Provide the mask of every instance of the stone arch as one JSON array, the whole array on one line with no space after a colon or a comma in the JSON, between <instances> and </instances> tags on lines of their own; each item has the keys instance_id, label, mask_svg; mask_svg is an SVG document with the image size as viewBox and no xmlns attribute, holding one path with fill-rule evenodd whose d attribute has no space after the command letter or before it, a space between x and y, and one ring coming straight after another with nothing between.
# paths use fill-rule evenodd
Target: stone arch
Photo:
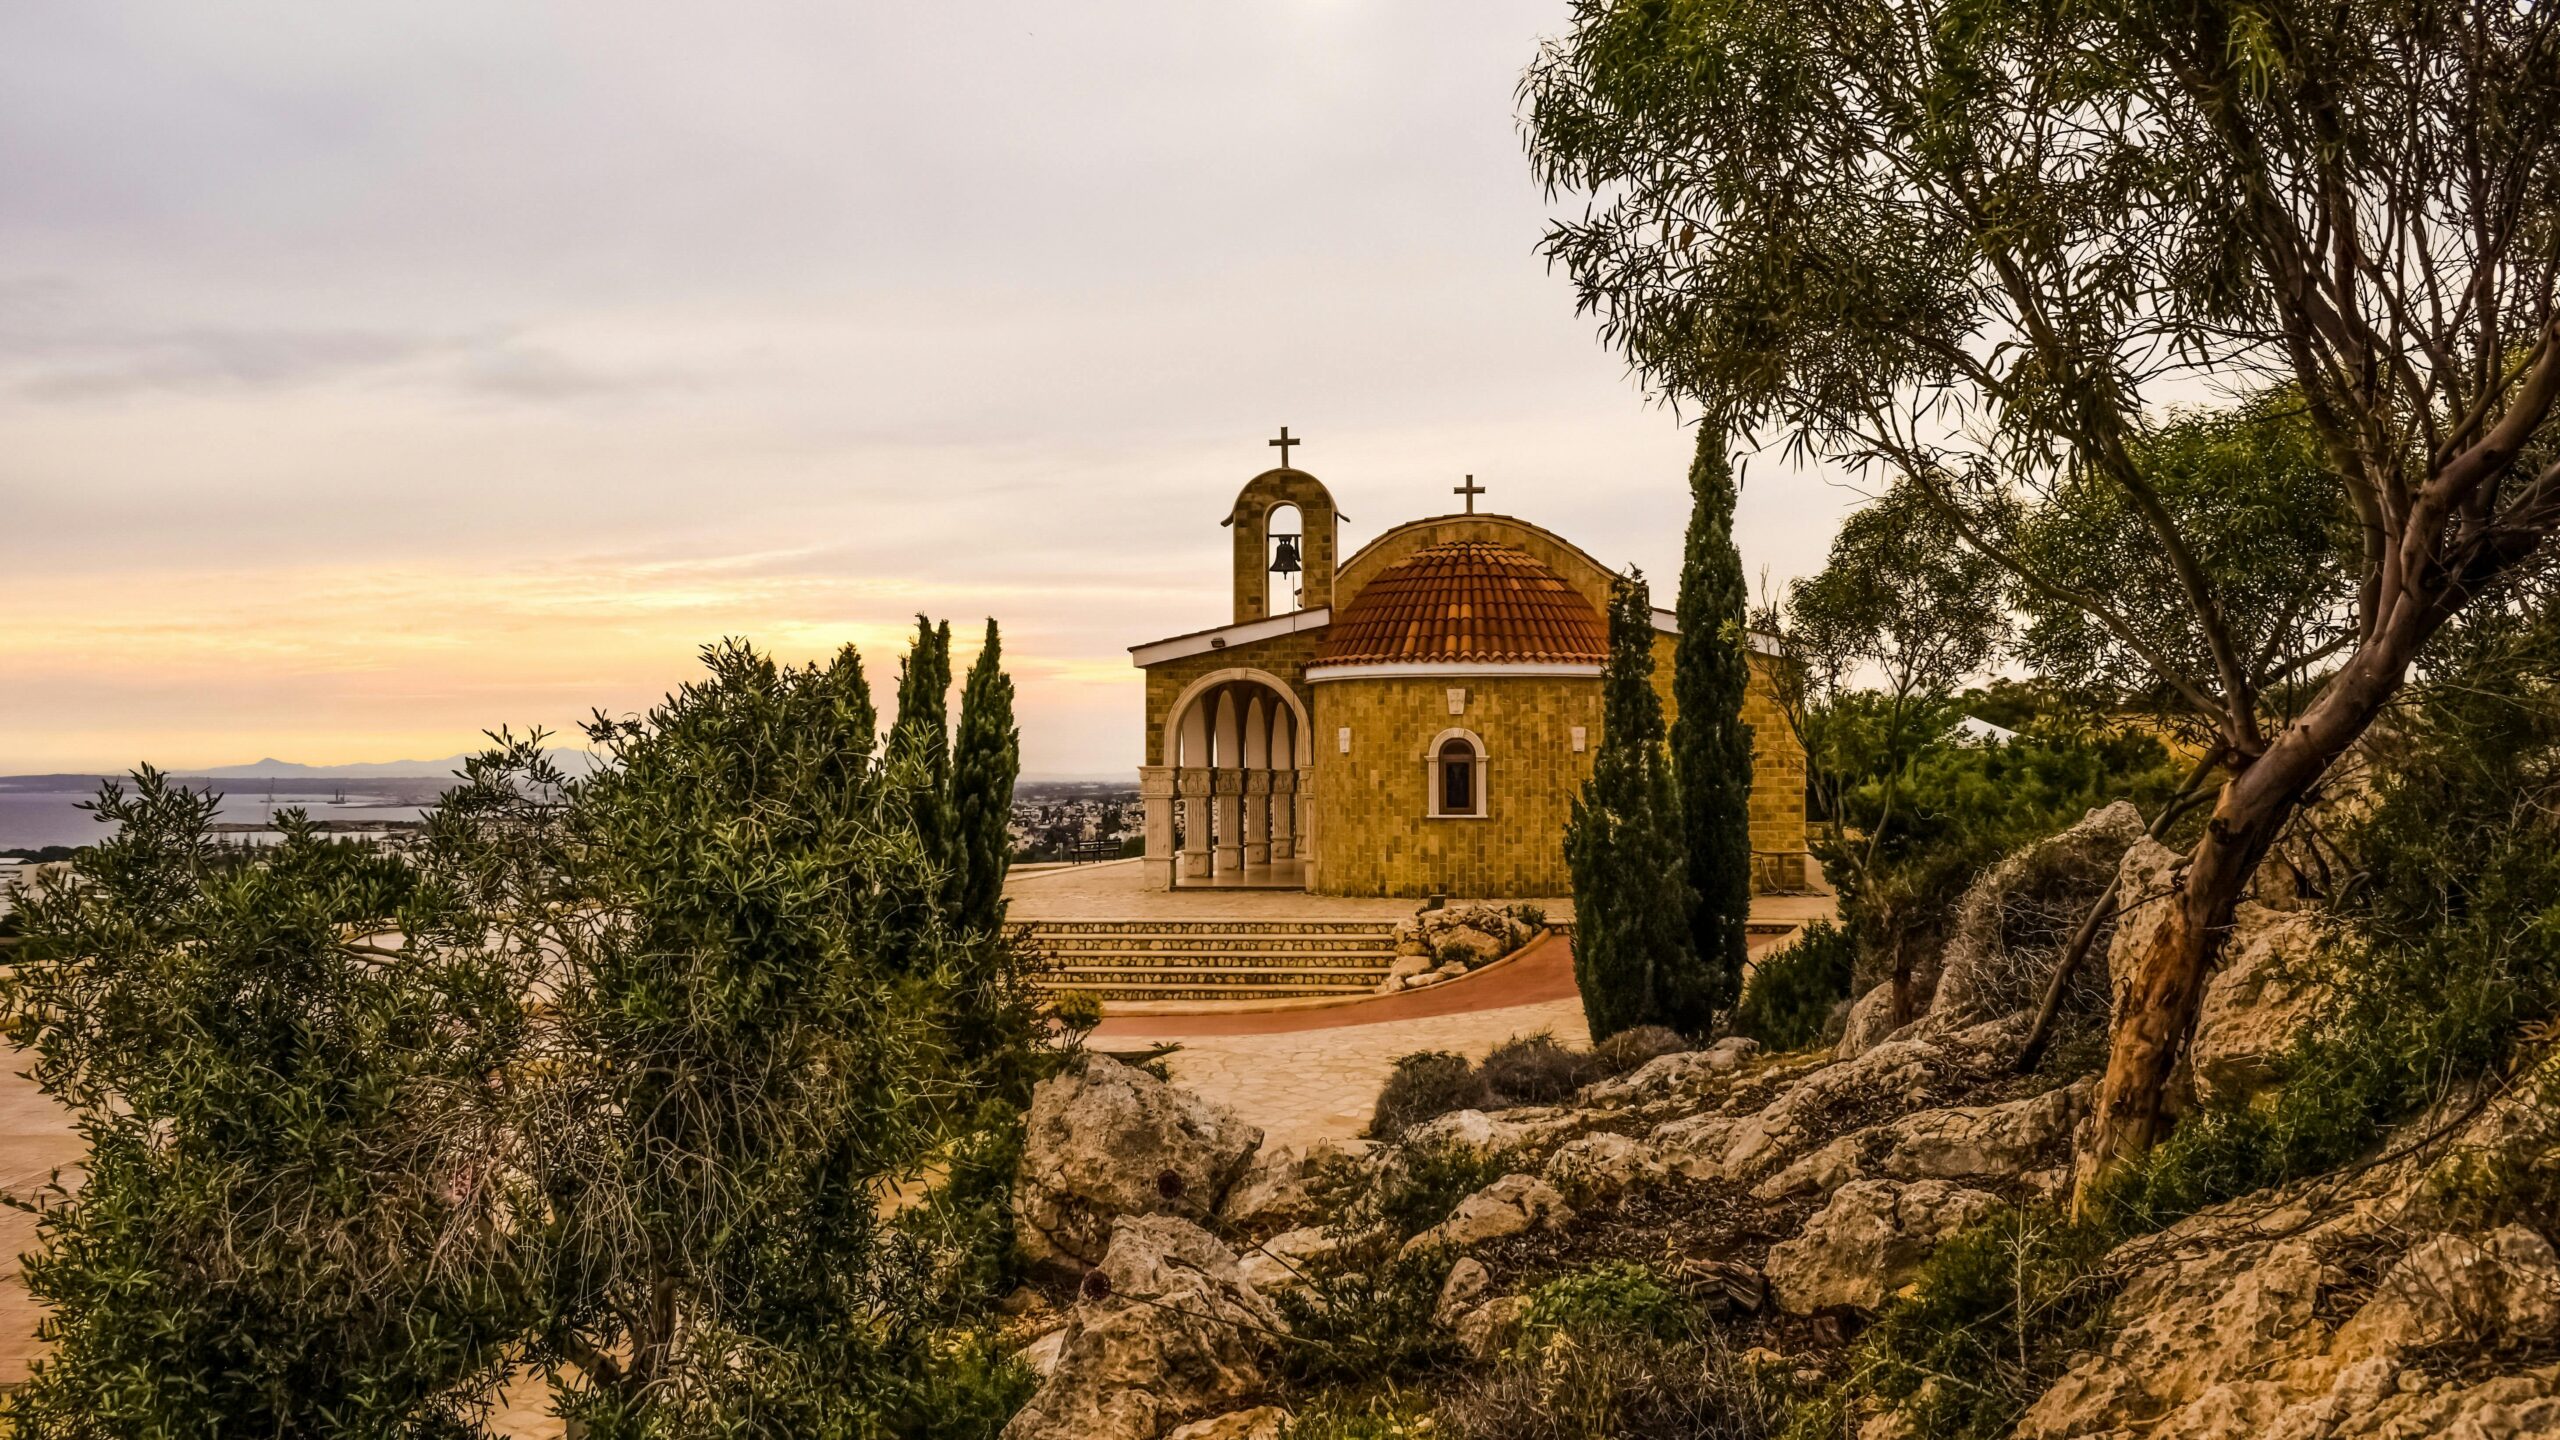
<instances>
[{"instance_id":1,"label":"stone arch","mask_svg":"<svg viewBox=\"0 0 2560 1440\"><path fill-rule=\"evenodd\" d=\"M1303 531L1301 609L1315 609L1331 604L1338 548L1338 523L1342 519L1328 490L1312 475L1291 467L1265 471L1243 486L1224 524L1234 530L1234 620L1239 623L1266 617L1268 525L1271 512L1284 503L1298 509Z\"/></svg>"},{"instance_id":2,"label":"stone arch","mask_svg":"<svg viewBox=\"0 0 2560 1440\"><path fill-rule=\"evenodd\" d=\"M1484 818L1490 815L1491 755L1481 736L1466 727L1448 727L1430 740L1419 757L1425 770L1426 815L1435 819L1463 819ZM1468 766L1463 799L1455 802L1449 788L1453 779L1443 767L1458 747L1464 747Z\"/></svg>"},{"instance_id":3,"label":"stone arch","mask_svg":"<svg viewBox=\"0 0 2560 1440\"><path fill-rule=\"evenodd\" d=\"M1184 719L1196 709L1206 709L1199 702L1221 686L1240 682L1251 683L1275 692L1286 702L1287 710L1301 735L1308 733L1309 725L1306 708L1294 689L1278 676L1254 667L1228 667L1205 674L1184 687L1168 709L1162 741L1165 765L1204 765L1206 759L1185 759L1181 743L1185 739ZM1205 757L1205 751L1194 749L1190 754Z\"/></svg>"}]
</instances>

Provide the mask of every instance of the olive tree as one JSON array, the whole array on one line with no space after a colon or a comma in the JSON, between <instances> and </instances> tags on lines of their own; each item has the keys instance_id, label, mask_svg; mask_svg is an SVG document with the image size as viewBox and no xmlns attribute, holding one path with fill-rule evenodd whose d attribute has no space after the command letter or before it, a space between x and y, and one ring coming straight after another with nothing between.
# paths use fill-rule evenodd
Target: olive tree
<instances>
[{"instance_id":1,"label":"olive tree","mask_svg":"<svg viewBox=\"0 0 2560 1440\"><path fill-rule=\"evenodd\" d=\"M2157 1140L2172 1072L2234 905L2296 807L2393 698L2440 629L2536 551L2560 519L2551 419L2560 391L2560 11L2476 0L2303 1L1731 0L1714 4L1575 0L1571 30L1539 57L1524 82L1531 160L1549 186L1591 202L1545 241L1608 336L1652 383L1740 429L1779 432L1804 451L1905 476L2020 584L2087 615L2215 731L2222 778L2177 890L2140 946L2114 1028L2085 1178ZM2291 716L2272 715L2226 594L2198 553L2215 513L2180 516L2135 459L2167 401L2293 386L2357 538L2347 635ZM2128 614L2125 599L2045 572L1973 518L1988 504L2033 505L2074 482L2109 487L2165 570L2191 648L2165 646Z\"/></svg>"}]
</instances>

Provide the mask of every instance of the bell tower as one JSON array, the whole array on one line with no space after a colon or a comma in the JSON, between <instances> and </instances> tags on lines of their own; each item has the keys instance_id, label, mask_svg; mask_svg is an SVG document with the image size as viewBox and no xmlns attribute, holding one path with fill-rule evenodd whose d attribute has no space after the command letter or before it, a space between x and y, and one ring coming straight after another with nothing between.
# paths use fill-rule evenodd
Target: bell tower
<instances>
[{"instance_id":1,"label":"bell tower","mask_svg":"<svg viewBox=\"0 0 2560 1440\"><path fill-rule=\"evenodd\" d=\"M1299 576L1298 609L1313 609L1330 605L1338 556L1339 515L1327 489L1312 475L1288 464L1289 450L1302 443L1283 427L1279 437L1266 443L1281 450L1283 465L1255 476L1240 492L1224 524L1234 531L1234 621L1239 623L1267 617L1273 611L1267 599L1274 572ZM1283 533L1276 544L1271 528L1272 513L1284 505L1296 508L1303 528L1296 538Z\"/></svg>"}]
</instances>

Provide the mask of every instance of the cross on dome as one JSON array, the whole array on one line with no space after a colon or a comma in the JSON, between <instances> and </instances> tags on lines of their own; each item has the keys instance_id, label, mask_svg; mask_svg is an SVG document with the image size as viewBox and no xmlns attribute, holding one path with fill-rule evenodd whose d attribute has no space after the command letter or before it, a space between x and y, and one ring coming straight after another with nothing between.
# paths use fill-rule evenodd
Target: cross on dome
<instances>
[{"instance_id":1,"label":"cross on dome","mask_svg":"<svg viewBox=\"0 0 2560 1440\"><path fill-rule=\"evenodd\" d=\"M1475 484L1473 476L1470 474L1465 477L1465 483L1459 487L1453 487L1452 493L1464 496L1466 504L1466 513L1471 514L1475 513L1475 497L1486 492L1485 487Z\"/></svg>"}]
</instances>

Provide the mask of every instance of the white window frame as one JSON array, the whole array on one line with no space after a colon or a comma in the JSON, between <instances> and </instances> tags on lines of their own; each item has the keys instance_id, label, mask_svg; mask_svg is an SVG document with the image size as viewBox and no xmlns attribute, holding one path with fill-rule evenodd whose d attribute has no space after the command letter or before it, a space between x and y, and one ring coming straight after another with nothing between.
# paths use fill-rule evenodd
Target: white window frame
<instances>
[{"instance_id":1,"label":"white window frame","mask_svg":"<svg viewBox=\"0 0 2560 1440\"><path fill-rule=\"evenodd\" d=\"M1471 730L1461 727L1451 727L1434 736L1423 749L1422 760L1425 772L1426 814L1429 819L1478 820L1490 818L1491 763L1489 750L1481 737ZM1442 749L1451 741L1463 742L1472 750L1474 764L1473 787L1474 810L1461 812L1443 810L1443 777L1440 769Z\"/></svg>"}]
</instances>

